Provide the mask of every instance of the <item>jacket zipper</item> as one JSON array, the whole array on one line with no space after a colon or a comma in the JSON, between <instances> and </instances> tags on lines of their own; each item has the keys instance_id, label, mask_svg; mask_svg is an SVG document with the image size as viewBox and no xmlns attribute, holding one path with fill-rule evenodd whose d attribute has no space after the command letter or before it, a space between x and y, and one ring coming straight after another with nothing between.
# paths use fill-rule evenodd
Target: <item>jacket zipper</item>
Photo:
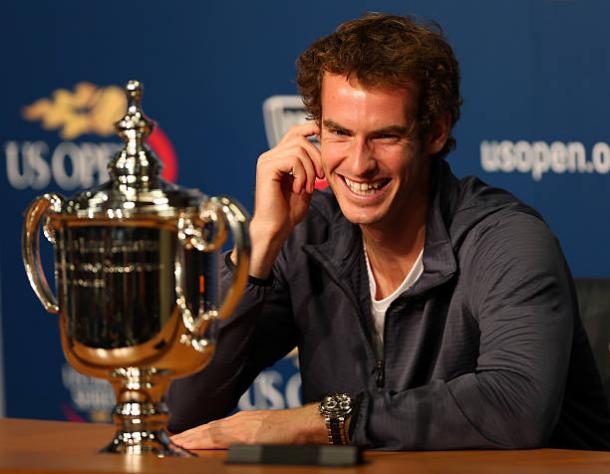
<instances>
[{"instance_id":1,"label":"jacket zipper","mask_svg":"<svg viewBox=\"0 0 610 474\"><path fill-rule=\"evenodd\" d=\"M385 375L384 364L385 364L383 359L379 360L377 360L376 367L377 371L376 378L376 384L377 388L383 388L383 387L385 383Z\"/></svg>"},{"instance_id":2,"label":"jacket zipper","mask_svg":"<svg viewBox=\"0 0 610 474\"><path fill-rule=\"evenodd\" d=\"M383 326L383 336L381 349L377 351L378 357L376 364L377 373L376 380L376 384L377 388L383 388L385 384L385 342L387 339L387 323L389 306L386 310L385 318Z\"/></svg>"},{"instance_id":3,"label":"jacket zipper","mask_svg":"<svg viewBox=\"0 0 610 474\"><path fill-rule=\"evenodd\" d=\"M324 258L319 258L317 254L306 249L305 252L315 258L327 272L330 277L345 294L354 306L361 321L364 317L357 301L353 294L345 284L335 276L333 269L328 264ZM385 384L385 362L383 358L383 354L378 354L368 334L363 329L361 324L359 324L360 329L363 333L363 337L369 341L369 346L376 361L375 380L377 388L383 388ZM384 335L385 337L386 326L384 323Z\"/></svg>"}]
</instances>

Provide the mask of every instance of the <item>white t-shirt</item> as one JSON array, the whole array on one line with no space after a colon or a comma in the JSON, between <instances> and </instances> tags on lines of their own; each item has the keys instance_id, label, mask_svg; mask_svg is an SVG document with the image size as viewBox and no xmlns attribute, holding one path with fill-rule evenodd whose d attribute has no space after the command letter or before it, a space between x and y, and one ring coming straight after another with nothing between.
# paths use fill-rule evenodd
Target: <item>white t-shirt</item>
<instances>
[{"instance_id":1,"label":"white t-shirt","mask_svg":"<svg viewBox=\"0 0 610 474\"><path fill-rule=\"evenodd\" d=\"M383 339L385 319L387 309L396 298L415 284L422 274L424 269L423 264L423 249L419 254L415 262L403 281L393 293L381 300L375 300L376 290L376 284L365 247L364 251L368 275L371 298L371 313L373 317L375 330L379 341L383 344Z\"/></svg>"}]
</instances>

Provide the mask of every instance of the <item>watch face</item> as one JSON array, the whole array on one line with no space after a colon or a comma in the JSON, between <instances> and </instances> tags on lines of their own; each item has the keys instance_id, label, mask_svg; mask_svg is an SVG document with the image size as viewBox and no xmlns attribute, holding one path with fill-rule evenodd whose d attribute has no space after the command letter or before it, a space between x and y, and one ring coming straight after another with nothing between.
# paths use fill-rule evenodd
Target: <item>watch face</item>
<instances>
[{"instance_id":1,"label":"watch face","mask_svg":"<svg viewBox=\"0 0 610 474\"><path fill-rule=\"evenodd\" d=\"M339 416L345 416L352 412L352 401L350 396L346 394L338 394L336 395L326 396L322 401L320 408L321 413L324 415L336 417Z\"/></svg>"}]
</instances>

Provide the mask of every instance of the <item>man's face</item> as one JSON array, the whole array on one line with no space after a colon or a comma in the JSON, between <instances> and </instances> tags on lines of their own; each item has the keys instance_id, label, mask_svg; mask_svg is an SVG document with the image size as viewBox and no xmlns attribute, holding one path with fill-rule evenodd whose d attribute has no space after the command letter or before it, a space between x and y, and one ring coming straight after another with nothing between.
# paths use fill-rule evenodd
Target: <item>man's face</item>
<instances>
[{"instance_id":1,"label":"man's face","mask_svg":"<svg viewBox=\"0 0 610 474\"><path fill-rule=\"evenodd\" d=\"M390 231L405 221L415 208L426 205L429 164L428 152L423 151L414 126L415 104L414 92L408 89L375 88L367 89L354 80L349 80L344 76L325 73L322 86L321 153L325 176L331 187L346 218L356 224Z\"/></svg>"}]
</instances>

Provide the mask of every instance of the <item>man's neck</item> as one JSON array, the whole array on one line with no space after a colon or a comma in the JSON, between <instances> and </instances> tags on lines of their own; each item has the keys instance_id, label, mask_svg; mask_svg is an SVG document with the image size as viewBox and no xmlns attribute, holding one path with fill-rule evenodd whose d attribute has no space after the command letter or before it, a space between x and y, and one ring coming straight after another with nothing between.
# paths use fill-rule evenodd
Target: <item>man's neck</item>
<instances>
[{"instance_id":1,"label":"man's neck","mask_svg":"<svg viewBox=\"0 0 610 474\"><path fill-rule=\"evenodd\" d=\"M399 287L413 266L424 246L427 214L427 199L422 205L416 206L403 222L398 223L390 229L371 226L361 226L365 248L376 283L376 299L382 299L391 294Z\"/></svg>"}]
</instances>

